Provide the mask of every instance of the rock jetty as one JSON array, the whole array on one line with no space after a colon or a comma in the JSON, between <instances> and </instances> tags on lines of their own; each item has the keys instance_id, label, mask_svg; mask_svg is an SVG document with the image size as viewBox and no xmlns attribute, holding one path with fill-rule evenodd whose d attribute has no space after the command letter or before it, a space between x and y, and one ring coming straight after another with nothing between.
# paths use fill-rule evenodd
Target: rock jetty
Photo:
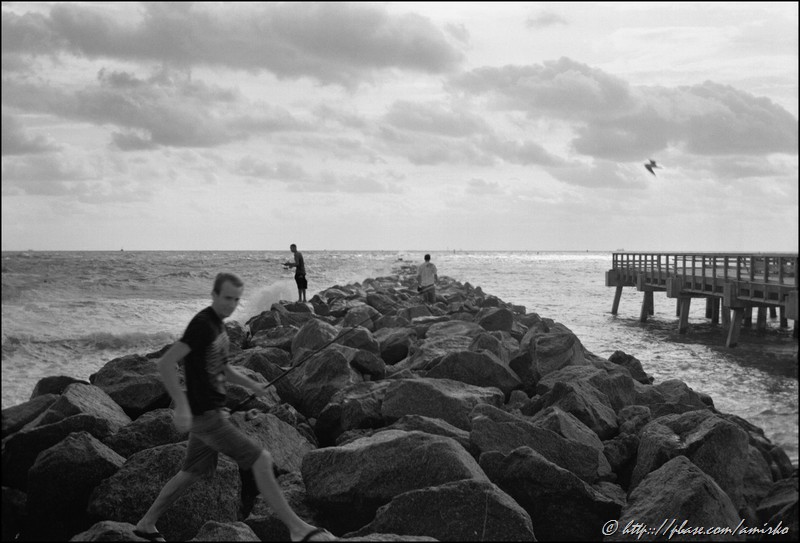
<instances>
[{"instance_id":1,"label":"rock jetty","mask_svg":"<svg viewBox=\"0 0 800 543\"><path fill-rule=\"evenodd\" d=\"M279 302L245 324L225 323L233 345L231 362L259 382L275 381L268 398L251 399L243 387L228 386L233 422L272 452L280 485L293 508L310 523L324 527L343 539L357 541L441 541L798 540L798 475L784 451L747 420L716 410L712 399L677 380L654 382L636 358L619 350L607 359L591 354L568 327L448 277L442 277L435 304L425 305L413 288L412 269L400 269L397 274L325 289L307 304ZM158 376L157 361L162 351L113 359L86 381L60 375L40 380L28 402L2 410L3 540L137 541L132 529L164 484L179 469L187 438L172 425L170 399ZM284 541L289 534L255 489L252 475L222 456L216 474L200 481L163 516L158 525L169 541ZM716 532L700 536L690 531L702 527Z\"/></svg>"}]
</instances>

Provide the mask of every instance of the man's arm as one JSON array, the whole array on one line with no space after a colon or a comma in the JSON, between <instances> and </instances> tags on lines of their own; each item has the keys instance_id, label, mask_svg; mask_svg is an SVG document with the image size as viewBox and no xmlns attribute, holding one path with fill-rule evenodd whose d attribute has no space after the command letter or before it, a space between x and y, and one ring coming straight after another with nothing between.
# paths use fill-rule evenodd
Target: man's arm
<instances>
[{"instance_id":1,"label":"man's arm","mask_svg":"<svg viewBox=\"0 0 800 543\"><path fill-rule=\"evenodd\" d=\"M186 356L191 350L189 346L181 341L176 341L159 360L157 366L163 382L167 391L171 397L175 405L175 410L174 417L175 423L179 430L184 431L188 431L191 425L191 412L187 396L180 385L180 378L177 366L178 362Z\"/></svg>"},{"instance_id":2,"label":"man's arm","mask_svg":"<svg viewBox=\"0 0 800 543\"><path fill-rule=\"evenodd\" d=\"M229 364L226 364L225 369L227 381L239 385L251 391L251 393L260 396L266 393L266 387L264 383L260 383L248 377L241 373Z\"/></svg>"}]
</instances>

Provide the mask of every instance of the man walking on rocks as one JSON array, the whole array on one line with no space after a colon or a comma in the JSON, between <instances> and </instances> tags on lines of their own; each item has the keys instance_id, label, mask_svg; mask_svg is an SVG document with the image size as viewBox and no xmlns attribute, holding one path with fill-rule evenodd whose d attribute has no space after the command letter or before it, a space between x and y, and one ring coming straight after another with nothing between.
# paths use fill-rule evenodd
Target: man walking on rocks
<instances>
[{"instance_id":1,"label":"man walking on rocks","mask_svg":"<svg viewBox=\"0 0 800 543\"><path fill-rule=\"evenodd\" d=\"M272 456L256 442L244 434L230 422L226 402L226 385L228 381L244 387L259 396L266 393L265 385L252 380L228 364L229 339L223 321L235 311L244 290L243 280L231 273L220 273L216 277L211 295L213 304L196 314L190 322L180 340L173 344L158 362L159 371L175 406L174 423L179 430L189 432L186 454L180 471L168 481L144 516L135 526L134 534L150 541L166 541L156 528L156 524L161 515L171 506L202 476L215 470L219 452L233 458L242 470L252 470L257 486L267 503L288 528L292 541L327 541L336 539L329 532L306 523L290 508L273 474ZM177 364L184 359L186 392L181 387Z\"/></svg>"},{"instance_id":2,"label":"man walking on rocks","mask_svg":"<svg viewBox=\"0 0 800 543\"><path fill-rule=\"evenodd\" d=\"M426 303L436 303L435 285L438 280L437 269L435 265L430 262L430 254L426 254L424 257L425 262L419 266L417 275L418 287L418 291L423 297Z\"/></svg>"}]
</instances>

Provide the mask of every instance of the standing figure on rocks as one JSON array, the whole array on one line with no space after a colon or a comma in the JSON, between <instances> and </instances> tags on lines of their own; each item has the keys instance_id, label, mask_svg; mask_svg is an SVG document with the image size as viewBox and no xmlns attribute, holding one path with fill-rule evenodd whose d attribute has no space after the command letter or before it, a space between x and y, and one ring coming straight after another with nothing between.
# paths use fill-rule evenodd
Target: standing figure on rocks
<instances>
[{"instance_id":1,"label":"standing figure on rocks","mask_svg":"<svg viewBox=\"0 0 800 543\"><path fill-rule=\"evenodd\" d=\"M307 285L306 274L303 255L297 249L296 244L291 244L290 249L294 256L294 262L287 262L283 265L290 268L295 266L295 279L298 290L298 302L306 302L306 293Z\"/></svg>"},{"instance_id":2,"label":"standing figure on rocks","mask_svg":"<svg viewBox=\"0 0 800 543\"><path fill-rule=\"evenodd\" d=\"M304 521L291 509L274 477L272 457L269 452L234 426L229 419L230 413L225 407L227 381L237 384L260 396L266 393L266 386L247 377L228 364L229 339L223 320L234 312L242 296L244 285L239 277L230 273L220 273L216 277L211 295L213 303L193 317L180 340L173 344L158 362L158 369L175 406L174 423L179 430L189 432L186 454L180 471L167 482L149 509L136 525L134 532L137 536L153 541L166 541L156 528L156 524L161 515L181 497L201 476L216 470L219 452L234 459L242 470L251 470L259 490L268 504L287 527L292 541L319 541L334 540L333 535ZM186 392L181 387L177 364L184 359Z\"/></svg>"},{"instance_id":3,"label":"standing figure on rocks","mask_svg":"<svg viewBox=\"0 0 800 543\"><path fill-rule=\"evenodd\" d=\"M437 269L435 265L430 262L430 254L426 254L424 257L425 262L419 266L417 275L418 287L418 291L423 297L426 303L435 303L436 299L435 290L435 285L438 280Z\"/></svg>"}]
</instances>

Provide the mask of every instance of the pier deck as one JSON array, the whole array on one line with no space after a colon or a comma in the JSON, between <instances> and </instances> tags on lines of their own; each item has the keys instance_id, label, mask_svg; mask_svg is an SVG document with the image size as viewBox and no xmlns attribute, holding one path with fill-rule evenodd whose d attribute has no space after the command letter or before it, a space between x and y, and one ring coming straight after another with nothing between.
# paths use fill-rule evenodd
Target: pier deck
<instances>
[{"instance_id":1,"label":"pier deck","mask_svg":"<svg viewBox=\"0 0 800 543\"><path fill-rule=\"evenodd\" d=\"M780 253L643 253L615 252L612 256L612 268L606 272L606 287L617 287L611 313L617 314L623 286L635 286L638 291L644 292L640 320L645 321L653 312L653 292L664 291L668 297L677 299L677 314L679 318L679 333L685 333L688 327L688 315L692 298L706 298L706 317L718 324L721 313L724 326L728 328L727 347L736 346L740 327L745 319L748 325L754 308L758 308L758 328L766 327L766 311L780 311L781 326L786 328L789 319L794 321L794 333L797 338L798 304L798 254Z\"/></svg>"}]
</instances>

